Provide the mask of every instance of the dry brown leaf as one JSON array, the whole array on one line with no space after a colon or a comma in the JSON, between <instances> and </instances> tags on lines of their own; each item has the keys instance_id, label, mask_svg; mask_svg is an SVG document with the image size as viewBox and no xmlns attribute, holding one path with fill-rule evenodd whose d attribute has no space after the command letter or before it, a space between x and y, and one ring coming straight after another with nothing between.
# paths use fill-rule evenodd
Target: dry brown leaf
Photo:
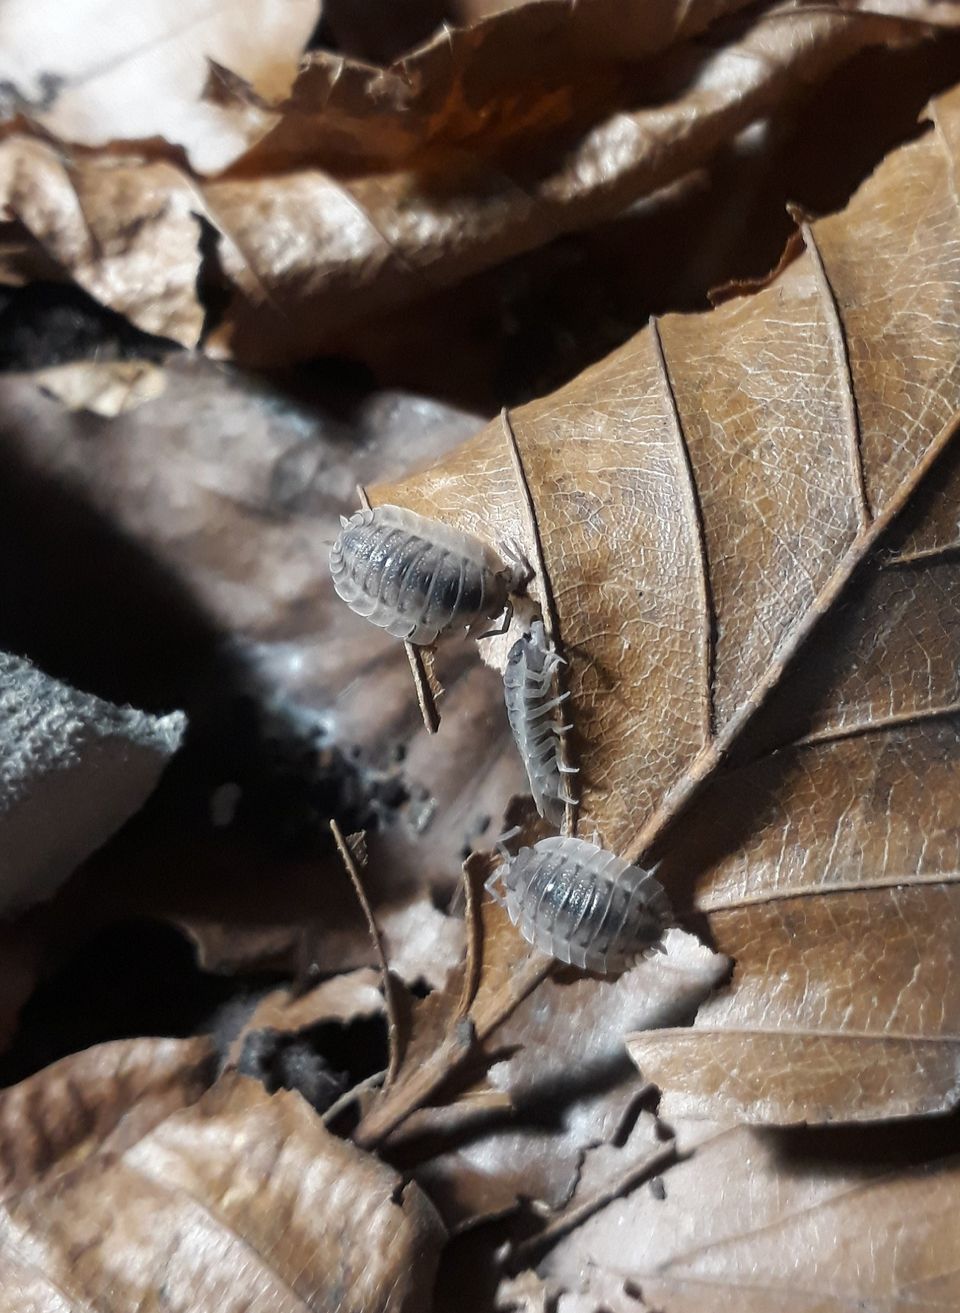
<instances>
[{"instance_id":1,"label":"dry brown leaf","mask_svg":"<svg viewBox=\"0 0 960 1313\"><path fill-rule=\"evenodd\" d=\"M30 0L12 0L0 12L0 118L20 112L63 141L95 147L112 141L160 138L185 150L194 168L208 172L223 168L275 123L277 116L262 100L280 100L291 87L303 49L317 20L318 0L252 0L239 11L232 3L184 0L173 7L161 0L129 0L121 16L101 0L72 0L69 6L55 7ZM247 82L253 95L242 98L218 96L208 87L218 65Z\"/></svg>"},{"instance_id":2,"label":"dry brown leaf","mask_svg":"<svg viewBox=\"0 0 960 1313\"><path fill-rule=\"evenodd\" d=\"M569 981L547 980L492 1034L484 1049L488 1059L487 1088L505 1096L496 1115L460 1103L446 1109L421 1111L407 1121L402 1137L392 1139L394 1151L413 1153L417 1139L429 1146L430 1137L455 1136L455 1148L432 1154L415 1171L449 1226L460 1227L512 1209L521 1197L553 1210L564 1207L577 1183L585 1151L614 1137L642 1086L631 1074L622 1042L625 1030L668 1025L686 1018L725 974L728 962L676 929L666 936L667 954L643 961L615 981L587 977Z\"/></svg>"},{"instance_id":3,"label":"dry brown leaf","mask_svg":"<svg viewBox=\"0 0 960 1313\"><path fill-rule=\"evenodd\" d=\"M198 213L203 207L191 180L171 163L109 154L71 162L65 153L31 137L15 136L0 141L0 206L41 247L42 254L95 299L126 316L140 330L192 346L198 342L204 314L196 292L200 265Z\"/></svg>"},{"instance_id":4,"label":"dry brown leaf","mask_svg":"<svg viewBox=\"0 0 960 1313\"><path fill-rule=\"evenodd\" d=\"M913 1166L897 1160L895 1147L872 1144L864 1156L831 1161L830 1146L806 1134L719 1128L706 1124L678 1126L680 1149L693 1155L664 1173L662 1194L644 1186L608 1206L557 1245L537 1270L556 1303L557 1313L586 1313L602 1307L613 1313L636 1313L642 1306L669 1312L765 1313L772 1308L788 1313L840 1313L854 1307L894 1312L919 1307L944 1313L955 1308L960 1297L956 1259L960 1159L921 1152ZM520 1285L533 1293L537 1283L529 1277Z\"/></svg>"},{"instance_id":5,"label":"dry brown leaf","mask_svg":"<svg viewBox=\"0 0 960 1313\"><path fill-rule=\"evenodd\" d=\"M447 122L447 140L431 131L428 154L407 160L403 168L341 177L317 161L262 180L242 176L210 182L204 189L208 217L221 234L220 261L237 294L209 345L245 361L270 362L306 356L355 320L449 285L567 232L596 224L689 172L750 124L866 46L904 38L909 30L894 20L820 12L782 12L761 20L732 44L693 52L685 48L658 63L655 82L648 75L644 106L634 107L635 92L614 94L615 110L555 142L534 146L500 142L495 159L483 157L490 147L476 131L495 132L499 114L508 112L512 129L524 121L523 102L531 93L526 58L522 72L524 90L507 99L500 88L473 123ZM562 87L533 105L540 133L554 134L567 122L569 92ZM351 91L338 80L336 96L329 95L329 76L315 92L305 72L292 98L318 96L325 118ZM532 6L502 15L503 22L531 17ZM263 143L263 151L283 150L283 136ZM453 51L468 58L471 44L466 35ZM389 124L383 123L377 141L390 143ZM449 69L449 52L443 49L441 69Z\"/></svg>"},{"instance_id":6,"label":"dry brown leaf","mask_svg":"<svg viewBox=\"0 0 960 1313\"><path fill-rule=\"evenodd\" d=\"M958 847L956 711L960 632L954 622L960 485L950 448L960 408L960 231L954 174L960 130L960 91L936 101L934 126L888 158L843 213L812 225L805 252L769 288L704 315L666 318L560 392L515 412L510 421L532 493L570 668L575 745L582 767L582 830L598 826L606 845L632 857L666 854L660 873L679 910L703 909L718 947L738 960L732 988L701 1014L697 1030L646 1034L632 1045L644 1074L678 1095L674 1107L768 1121L900 1116L952 1107L960 1087L960 1023L948 984L954 974ZM370 490L374 501L407 505L492 540L525 534L505 425L496 422L444 464L397 486Z\"/></svg>"},{"instance_id":7,"label":"dry brown leaf","mask_svg":"<svg viewBox=\"0 0 960 1313\"><path fill-rule=\"evenodd\" d=\"M386 72L319 53L299 76L277 127L223 176L196 180L154 153L137 162L111 153L73 155L21 136L0 145L0 201L38 248L33 258L53 257L65 276L145 330L196 346L204 319L196 283L201 264L196 215L204 215L220 234L216 265L232 298L208 349L265 364L308 358L337 338L350 323L449 285L568 232L592 226L708 162L747 126L776 112L861 49L918 39L926 31L914 19L953 23L960 9L953 3L918 5L907 19L817 6L803 12L788 5L661 55L654 68L642 61L742 5L739 0L674 0L654 6L552 0L518 7L461 29L447 29L403 62Z\"/></svg>"},{"instance_id":8,"label":"dry brown leaf","mask_svg":"<svg viewBox=\"0 0 960 1313\"><path fill-rule=\"evenodd\" d=\"M119 1153L145 1135L169 1115L196 1101L213 1081L215 1061L212 1044L206 1039L150 1039L120 1040L102 1044L64 1058L18 1084L0 1092L0 1198L10 1198L29 1188L50 1186L62 1174L73 1172L96 1153Z\"/></svg>"},{"instance_id":9,"label":"dry brown leaf","mask_svg":"<svg viewBox=\"0 0 960 1313\"><path fill-rule=\"evenodd\" d=\"M119 1313L163 1299L166 1308L188 1311L250 1310L277 1313L419 1310L427 1307L443 1231L433 1209L416 1185L403 1186L396 1174L327 1132L309 1106L297 1095L283 1091L268 1097L256 1083L228 1076L191 1108L167 1119L116 1155L96 1157L57 1178L54 1186L30 1189L8 1201L0 1216L0 1308L6 1313L94 1306L106 1313Z\"/></svg>"}]
</instances>

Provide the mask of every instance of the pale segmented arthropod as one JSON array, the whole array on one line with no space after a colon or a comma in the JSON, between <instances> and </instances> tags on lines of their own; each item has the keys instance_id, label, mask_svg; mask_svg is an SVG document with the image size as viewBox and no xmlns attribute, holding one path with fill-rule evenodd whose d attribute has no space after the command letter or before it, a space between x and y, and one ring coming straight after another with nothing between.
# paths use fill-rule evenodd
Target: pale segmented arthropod
<instances>
[{"instance_id":1,"label":"pale segmented arthropod","mask_svg":"<svg viewBox=\"0 0 960 1313\"><path fill-rule=\"evenodd\" d=\"M510 650L504 672L504 691L508 719L525 767L533 797L539 814L558 827L562 823L565 802L576 802L562 776L577 773L575 768L564 765L559 756L561 736L572 727L560 724L555 713L570 693L552 696L553 676L563 660L547 639L542 620L532 622L529 633L517 641Z\"/></svg>"},{"instance_id":2,"label":"pale segmented arthropod","mask_svg":"<svg viewBox=\"0 0 960 1313\"><path fill-rule=\"evenodd\" d=\"M578 967L605 973L622 970L633 963L645 950L657 948L663 931L671 921L671 910L663 887L650 873L587 841L570 837L550 837L522 849L494 872L486 887L503 906L524 937L542 951ZM494 887L501 883L503 895Z\"/></svg>"},{"instance_id":3,"label":"pale segmented arthropod","mask_svg":"<svg viewBox=\"0 0 960 1313\"><path fill-rule=\"evenodd\" d=\"M517 565L507 565L488 544L463 532L404 508L387 505L341 517L342 528L329 557L336 592L354 611L399 638L421 645L432 643L441 633L458 625L468 626L483 618L494 618L505 612L508 623L511 611L510 594L524 585L530 573L518 553L505 548Z\"/></svg>"}]
</instances>

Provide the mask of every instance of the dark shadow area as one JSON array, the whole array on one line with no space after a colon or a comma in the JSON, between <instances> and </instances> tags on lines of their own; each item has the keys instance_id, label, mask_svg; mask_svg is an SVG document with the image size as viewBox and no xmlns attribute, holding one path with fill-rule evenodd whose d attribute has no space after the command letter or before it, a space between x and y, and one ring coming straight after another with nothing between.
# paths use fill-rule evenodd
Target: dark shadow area
<instances>
[{"instance_id":1,"label":"dark shadow area","mask_svg":"<svg viewBox=\"0 0 960 1313\"><path fill-rule=\"evenodd\" d=\"M13 1043L0 1057L0 1086L12 1085L62 1057L110 1040L142 1036L186 1037L198 1032L211 1011L244 988L242 982L200 971L190 942L170 927L138 920L112 925L82 944L52 976L40 984L24 1008Z\"/></svg>"},{"instance_id":2,"label":"dark shadow area","mask_svg":"<svg viewBox=\"0 0 960 1313\"><path fill-rule=\"evenodd\" d=\"M159 360L177 345L171 341L141 332L120 314L104 307L75 284L38 281L19 287L0 286L0 370L28 370L95 357L102 359L140 358Z\"/></svg>"},{"instance_id":3,"label":"dark shadow area","mask_svg":"<svg viewBox=\"0 0 960 1313\"><path fill-rule=\"evenodd\" d=\"M360 1082L385 1068L387 1061L387 1027L384 1017L357 1018L350 1023L326 1022L287 1035L271 1029L255 1031L247 1036L238 1063L238 1070L261 1081L270 1094L281 1088L299 1092L318 1112L324 1112L338 1098Z\"/></svg>"},{"instance_id":4,"label":"dark shadow area","mask_svg":"<svg viewBox=\"0 0 960 1313\"><path fill-rule=\"evenodd\" d=\"M912 1168L922 1171L925 1165L960 1151L960 1109L945 1115L870 1123L763 1130L757 1132L773 1144L785 1169L795 1173L807 1170L813 1175L848 1173L860 1167L871 1177Z\"/></svg>"}]
</instances>

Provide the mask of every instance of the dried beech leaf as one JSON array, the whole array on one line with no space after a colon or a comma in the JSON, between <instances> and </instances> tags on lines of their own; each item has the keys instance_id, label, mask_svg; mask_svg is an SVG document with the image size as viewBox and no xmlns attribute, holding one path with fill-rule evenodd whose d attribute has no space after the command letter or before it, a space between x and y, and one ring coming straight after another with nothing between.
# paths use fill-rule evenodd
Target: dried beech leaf
<instances>
[{"instance_id":1,"label":"dried beech leaf","mask_svg":"<svg viewBox=\"0 0 960 1313\"><path fill-rule=\"evenodd\" d=\"M631 1043L643 1073L677 1095L672 1107L770 1121L901 1116L950 1108L960 1088L960 1022L952 992L957 902L960 627L955 623L960 479L951 445L960 412L960 232L955 177L960 129L960 91L935 101L933 126L887 159L844 211L807 229L807 249L766 289L702 315L668 317L557 393L514 412L510 421L534 502L567 655L582 793L581 830L599 829L607 846L632 857L664 855L659 873L679 910L704 910L718 947L738 961L731 988L700 1014L695 1032L660 1031ZM504 424L495 423L444 464L371 496L411 507L493 540L525 533Z\"/></svg>"},{"instance_id":2,"label":"dried beech leaf","mask_svg":"<svg viewBox=\"0 0 960 1313\"><path fill-rule=\"evenodd\" d=\"M415 1184L403 1187L396 1174L328 1132L300 1096L283 1091L269 1097L255 1082L225 1077L192 1108L168 1118L117 1155L95 1158L57 1179L53 1187L29 1190L9 1201L0 1215L0 1309L6 1312L93 1306L112 1313L152 1304L161 1292L167 1308L182 1310L244 1310L280 1313L416 1310L426 1308L443 1232L434 1210Z\"/></svg>"},{"instance_id":3,"label":"dried beech leaf","mask_svg":"<svg viewBox=\"0 0 960 1313\"><path fill-rule=\"evenodd\" d=\"M507 1096L508 1106L495 1120L459 1103L448 1109L425 1109L408 1119L400 1145L417 1139L456 1132L457 1148L430 1157L415 1172L449 1225L461 1226L511 1209L520 1197L536 1200L553 1210L565 1206L578 1180L584 1152L589 1146L607 1143L616 1133L640 1086L630 1075L622 1034L633 1027L666 1026L689 1016L727 971L727 961L676 929L666 936L667 954L645 960L615 981L584 977L567 983L548 979L493 1032L485 1048L489 1060L508 1053L488 1068L487 1085Z\"/></svg>"},{"instance_id":4,"label":"dried beech leaf","mask_svg":"<svg viewBox=\"0 0 960 1313\"><path fill-rule=\"evenodd\" d=\"M48 256L93 298L128 317L139 329L193 347L198 342L204 314L196 289L200 265L198 212L203 208L192 181L168 161L151 162L111 155L82 157L82 162L69 164L62 151L36 140L17 135L0 141L0 207L19 222Z\"/></svg>"},{"instance_id":5,"label":"dried beech leaf","mask_svg":"<svg viewBox=\"0 0 960 1313\"><path fill-rule=\"evenodd\" d=\"M693 1154L665 1173L660 1196L643 1187L609 1205L558 1244L537 1270L556 1303L558 1313L603 1307L614 1313L636 1313L638 1290L646 1306L668 1313L698 1313L706 1307L719 1313L767 1313L772 1307L787 1313L844 1313L852 1307L894 1311L918 1307L944 1313L956 1307L960 1294L955 1259L957 1202L960 1197L960 1159L953 1155L906 1165L885 1163L882 1148L869 1159L837 1162L817 1157L817 1146L803 1135L703 1126L678 1126L680 1148Z\"/></svg>"},{"instance_id":6,"label":"dried beech leaf","mask_svg":"<svg viewBox=\"0 0 960 1313\"><path fill-rule=\"evenodd\" d=\"M213 1080L215 1054L207 1039L150 1039L121 1040L102 1044L64 1058L23 1081L0 1092L0 1197L7 1198L32 1187L47 1186L62 1174L75 1171L96 1152L121 1153L169 1115L196 1101Z\"/></svg>"},{"instance_id":7,"label":"dried beech leaf","mask_svg":"<svg viewBox=\"0 0 960 1313\"><path fill-rule=\"evenodd\" d=\"M907 18L788 4L722 28L701 41L671 45L742 5L740 0L673 0L655 5L551 2L524 5L461 29L447 28L404 61L387 71L318 53L300 73L275 128L226 172L201 178L177 168L156 150L134 157L69 151L18 135L0 145L0 203L65 275L143 329L193 346L201 333L199 215L219 232L216 264L231 299L208 345L211 352L262 364L309 358L332 344L351 322L397 306L575 230L606 220L714 158L751 124L775 114L860 50L920 39L929 31L915 19L954 23L960 8L954 1L912 6Z\"/></svg>"},{"instance_id":8,"label":"dried beech leaf","mask_svg":"<svg viewBox=\"0 0 960 1313\"><path fill-rule=\"evenodd\" d=\"M204 188L208 217L221 233L220 261L237 293L210 345L243 360L265 362L304 357L357 319L453 283L567 232L593 225L696 168L747 126L866 46L905 39L911 28L894 19L787 10L761 19L736 42L695 52L681 47L673 60L661 59L649 94L657 101L639 108L614 85L614 110L570 134L567 88L547 89L531 109L547 142L510 151L511 142L497 143L499 156L484 158L485 138L473 139L482 124L495 133L501 114L522 123L521 105L531 94L524 54L523 88L503 104L499 85L474 124L447 123L448 140L431 132L428 153L413 156L402 169L340 176L317 158L278 177L215 179ZM352 90L337 77L332 98L329 78L318 71L319 90L302 74L292 100L316 95L326 117ZM473 87L447 89L451 55L445 43L426 67L443 69L443 95L476 97ZM469 60L473 41L469 33L453 39L455 57ZM282 124L276 142L264 142L263 154L285 146ZM530 18L531 6L503 16L504 21ZM598 96L604 74L588 82L590 98ZM560 146L549 139L567 126ZM390 142L388 122L378 140Z\"/></svg>"},{"instance_id":9,"label":"dried beech leaf","mask_svg":"<svg viewBox=\"0 0 960 1313\"><path fill-rule=\"evenodd\" d=\"M131 0L121 21L112 21L101 0L75 0L56 11L30 0L13 0L0 11L0 117L22 111L49 133L67 142L96 146L119 140L161 138L184 148L194 168L205 172L223 168L271 127L278 117L258 101L283 98L293 81L301 52L316 22L317 0L251 0L240 11L230 4L211 5L207 0L182 0L174 7L161 0ZM207 91L211 60L248 82L254 94L246 102L215 97Z\"/></svg>"}]
</instances>

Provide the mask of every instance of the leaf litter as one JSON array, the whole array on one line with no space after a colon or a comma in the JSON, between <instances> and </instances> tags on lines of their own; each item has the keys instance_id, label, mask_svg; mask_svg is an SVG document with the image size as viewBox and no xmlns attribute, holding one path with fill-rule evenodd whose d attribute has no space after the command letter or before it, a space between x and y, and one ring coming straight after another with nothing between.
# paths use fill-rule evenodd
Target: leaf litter
<instances>
[{"instance_id":1,"label":"leaf litter","mask_svg":"<svg viewBox=\"0 0 960 1313\"><path fill-rule=\"evenodd\" d=\"M66 412L38 374L0 378L8 446L4 540L18 544L33 591L62 597L69 618L111 613L132 636L64 645L15 592L0 633L97 692L158 708L187 704L196 735L150 808L29 921L28 968L47 970L100 925L147 914L186 930L207 969L280 972L286 982L235 1010L217 1079L207 1039L121 1039L66 1058L0 1095L4 1295L9 1307L130 1309L157 1298L181 1308L428 1308L439 1261L438 1307L573 1309L831 1308L955 1305L953 1118L918 1120L954 1106L956 1029L950 1008L955 674L949 600L957 534L952 451L955 313L954 93L935 104L936 127L890 155L842 214L811 223L774 281L706 315L664 318L556 394L510 413L454 452L481 421L425 398L305 372L267 381L196 360L166 359L137 405L109 412ZM359 321L577 225L586 228L715 152L752 115L778 112L797 88L871 41L914 40L925 21L956 22L954 5L755 11L724 28L735 5L707 4L620 11L633 64L675 41L639 110L626 102L599 37L610 10L593 3L459 9L463 22L385 72L319 51L308 57L286 106L262 102L225 68L208 90L260 139L224 178L189 177L168 144L59 156L34 138L6 137L5 177L19 223L21 280L55 253L62 271L151 331L216 350L301 358L331 340L333 310ZM586 785L578 824L629 857L653 861L682 917L665 954L610 980L553 968L480 893L491 859L469 856L462 917L455 892L460 859L495 838L510 795L525 788L505 727L499 682L458 645L438 649L440 733L426 736L403 653L332 604L324 545L357 484L490 539L539 531L558 638L571 664L576 745ZM345 196L387 225L389 251L351 266L313 246L277 277L221 228L217 257L233 298L212 337L196 289L198 216L217 186L266 244L304 174L323 183L314 213L332 225ZM456 202L432 249L415 183L491 187L488 211ZM541 148L538 205L556 201L561 226L513 223L514 161ZM36 544L43 516L85 529L86 559ZM326 836L330 819L368 830L366 859L344 840L353 889ZM731 1126L854 1119L881 1125L858 1133ZM158 229L136 219L142 182L152 187ZM115 241L115 216L132 219L130 248ZM11 1001L25 994L21 940ZM578 153L555 152L574 128ZM46 176L53 208L31 186ZM255 213L268 185L277 206Z\"/></svg>"}]
</instances>

